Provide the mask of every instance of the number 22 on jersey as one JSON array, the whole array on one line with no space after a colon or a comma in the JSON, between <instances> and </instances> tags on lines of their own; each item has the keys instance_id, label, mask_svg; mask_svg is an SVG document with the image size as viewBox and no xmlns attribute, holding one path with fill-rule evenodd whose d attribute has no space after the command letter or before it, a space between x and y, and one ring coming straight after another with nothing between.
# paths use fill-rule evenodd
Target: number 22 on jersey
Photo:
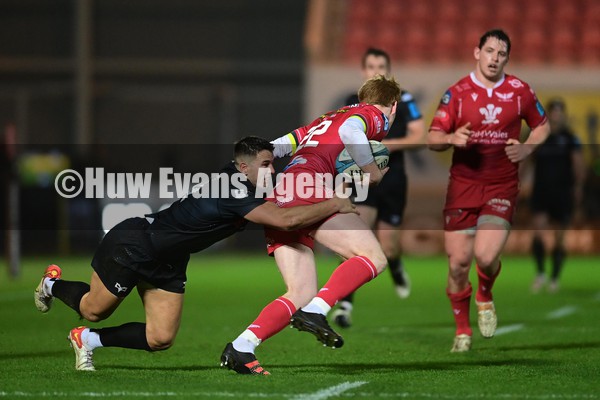
<instances>
[{"instance_id":1,"label":"number 22 on jersey","mask_svg":"<svg viewBox=\"0 0 600 400\"><path fill-rule=\"evenodd\" d=\"M305 147L316 147L319 143L318 138L314 137L324 134L332 123L332 120L325 120L308 131L306 136L303 139L298 147L297 151Z\"/></svg>"}]
</instances>

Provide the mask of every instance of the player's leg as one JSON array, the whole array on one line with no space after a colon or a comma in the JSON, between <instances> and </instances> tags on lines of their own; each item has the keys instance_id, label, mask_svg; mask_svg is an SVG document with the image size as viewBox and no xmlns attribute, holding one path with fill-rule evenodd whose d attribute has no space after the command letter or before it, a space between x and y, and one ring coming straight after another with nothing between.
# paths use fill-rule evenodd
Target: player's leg
<instances>
[{"instance_id":1,"label":"player's leg","mask_svg":"<svg viewBox=\"0 0 600 400\"><path fill-rule=\"evenodd\" d=\"M138 286L138 291L144 306L146 317L146 322L129 322L116 327L94 328L90 329L84 326L72 329L68 337L75 352L76 358L76 370L94 370L93 363L93 351L100 347L115 347L139 350L152 351L167 350L172 344L179 328L183 303L183 294L171 292L156 288L141 281Z\"/></svg>"},{"instance_id":2,"label":"player's leg","mask_svg":"<svg viewBox=\"0 0 600 400\"><path fill-rule=\"evenodd\" d=\"M254 374L265 375L270 374L262 368L254 355L256 347L261 343L279 332L288 325L291 317L298 307L303 306L313 298L317 291L317 278L313 252L311 248L299 243L291 243L291 244L279 247L273 253L278 267L287 288L287 292L265 306L255 320L233 342L228 343L221 357L221 365L242 374Z\"/></svg>"},{"instance_id":3,"label":"player's leg","mask_svg":"<svg viewBox=\"0 0 600 400\"><path fill-rule=\"evenodd\" d=\"M377 236L387 260L391 275L394 282L397 294L401 299L405 299L409 297L410 293L410 279L404 268L404 266L400 255L399 232L398 226L389 223L382 220L380 220L377 225Z\"/></svg>"},{"instance_id":4,"label":"player's leg","mask_svg":"<svg viewBox=\"0 0 600 400\"><path fill-rule=\"evenodd\" d=\"M364 284L372 279L385 269L387 261L379 243L374 234L362 220L356 214L342 214L330 219L325 222L313 233L313 238L328 248L346 259L333 273L328 281L320 291L316 298L322 300L316 302L322 305L314 310L326 314L335 303Z\"/></svg>"},{"instance_id":5,"label":"player's leg","mask_svg":"<svg viewBox=\"0 0 600 400\"><path fill-rule=\"evenodd\" d=\"M118 306L123 298L118 297L108 290L96 272L94 271L90 280L90 284L83 282L62 280L62 271L55 265L50 265L47 269L41 282L35 292L36 307L43 312L48 312L54 298L57 298L75 311L83 318L91 322L97 322L109 317Z\"/></svg>"},{"instance_id":6,"label":"player's leg","mask_svg":"<svg viewBox=\"0 0 600 400\"><path fill-rule=\"evenodd\" d=\"M555 246L552 252L552 270L551 279L550 283L548 287L548 291L552 293L556 293L559 289L559 284L558 282L566 256L566 252L564 244L566 229L567 224L562 224L561 228L555 230Z\"/></svg>"},{"instance_id":7,"label":"player's leg","mask_svg":"<svg viewBox=\"0 0 600 400\"><path fill-rule=\"evenodd\" d=\"M378 239L386 256L397 294L400 298L405 299L410 295L410 280L402 262L401 255L401 250L399 240L399 230L402 223L407 197L407 179L405 174L400 171L392 171L393 174L388 173L382 183L378 188L382 194L378 209L378 222L376 231Z\"/></svg>"},{"instance_id":8,"label":"player's leg","mask_svg":"<svg viewBox=\"0 0 600 400\"><path fill-rule=\"evenodd\" d=\"M349 328L352 324L352 318L351 316L353 308L354 296L354 291L339 301L337 309L332 312L332 319L337 325L343 328ZM372 204L356 204L357 208L360 214L359 215L368 227L372 229L376 226L378 210ZM344 259L340 264L344 262Z\"/></svg>"},{"instance_id":9,"label":"player's leg","mask_svg":"<svg viewBox=\"0 0 600 400\"><path fill-rule=\"evenodd\" d=\"M478 324L482 336L489 338L494 335L497 325L497 319L493 301L492 290L494 283L500 272L501 268L500 255L508 238L510 230L510 223L502 218L492 215L483 215L479 218L474 247L474 255L477 265L478 283L478 287L476 295L476 300L478 311Z\"/></svg>"},{"instance_id":10,"label":"player's leg","mask_svg":"<svg viewBox=\"0 0 600 400\"><path fill-rule=\"evenodd\" d=\"M546 251L542 235L549 227L548 215L546 213L538 212L533 215L532 224L534 230L531 250L536 266L536 276L531 288L532 292L537 293L542 289L546 282L546 278L544 269Z\"/></svg>"},{"instance_id":11,"label":"player's leg","mask_svg":"<svg viewBox=\"0 0 600 400\"><path fill-rule=\"evenodd\" d=\"M469 320L471 295L472 295L472 287L469 281L469 271L473 257L474 237L474 232L472 228L471 230L446 231L444 235L445 241L445 249L448 259L449 270L448 281L446 292L451 304L456 326L455 338L451 352L462 352L470 350L471 344L472 331Z\"/></svg>"},{"instance_id":12,"label":"player's leg","mask_svg":"<svg viewBox=\"0 0 600 400\"><path fill-rule=\"evenodd\" d=\"M294 314L291 320L292 326L302 331L307 331L315 335L324 345L332 347L340 347L344 344L341 336L331 329L325 317L335 303L377 276L387 266L385 256L374 234L362 220L355 214L337 215L323 223L312 235L319 242L346 259L333 273L324 286L308 305Z\"/></svg>"}]
</instances>

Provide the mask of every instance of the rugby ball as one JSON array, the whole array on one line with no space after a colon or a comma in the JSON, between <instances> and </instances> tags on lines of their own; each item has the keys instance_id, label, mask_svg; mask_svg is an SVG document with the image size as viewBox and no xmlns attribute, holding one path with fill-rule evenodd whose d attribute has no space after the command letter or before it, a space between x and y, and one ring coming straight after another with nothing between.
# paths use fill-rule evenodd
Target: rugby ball
<instances>
[{"instance_id":1,"label":"rugby ball","mask_svg":"<svg viewBox=\"0 0 600 400\"><path fill-rule=\"evenodd\" d=\"M352 158L345 148L338 156L336 160L336 171L341 174L344 173L352 176L356 174L362 175L362 171ZM389 152L386 146L380 142L371 140L369 142L374 159L380 169L384 169L388 165L389 159Z\"/></svg>"}]
</instances>

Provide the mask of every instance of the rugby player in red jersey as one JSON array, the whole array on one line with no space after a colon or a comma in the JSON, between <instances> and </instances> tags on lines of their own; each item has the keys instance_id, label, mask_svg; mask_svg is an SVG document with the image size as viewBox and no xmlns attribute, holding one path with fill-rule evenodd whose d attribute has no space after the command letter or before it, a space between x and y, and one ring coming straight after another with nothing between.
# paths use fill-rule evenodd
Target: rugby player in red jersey
<instances>
[{"instance_id":1,"label":"rugby player in red jersey","mask_svg":"<svg viewBox=\"0 0 600 400\"><path fill-rule=\"evenodd\" d=\"M463 352L471 349L472 333L469 321L469 313L472 290L469 275L472 259L475 258L478 278L476 301L478 312L478 326L483 337L492 338L498 324L491 290L501 268L500 254L508 237L515 208L518 190L518 164L533 152L536 146L544 142L549 133L549 125L544 110L529 85L518 78L504 73L504 69L509 60L511 45L508 35L501 30L492 30L484 33L473 53L477 62L475 70L448 89L444 95L430 127L427 140L430 150L441 151L454 148L444 212L445 247L449 263L449 271L447 293L451 303L457 328L452 352ZM525 120L531 131L526 142L520 143L521 120Z\"/></svg>"},{"instance_id":2,"label":"rugby player in red jersey","mask_svg":"<svg viewBox=\"0 0 600 400\"><path fill-rule=\"evenodd\" d=\"M266 306L254 321L232 343L228 343L221 357L222 365L239 373L255 373L251 370L258 365L254 352L259 344L280 331L290 323L299 330L310 332L327 347L342 347L343 339L328 324L326 316L335 303L377 276L386 266L387 260L375 235L358 215L335 214L311 227L290 232L283 232L270 229L265 230L268 253L274 257L287 287L287 292ZM299 128L275 141L275 156L294 155L285 170L298 182L302 173L314 176L325 173L337 175L335 164L337 156L345 148L359 167L365 172L370 174L370 181L376 185L388 170L380 170L373 157L368 141L373 140L381 141L386 135L395 117L397 103L400 97L400 88L393 78L378 76L365 82L359 91L360 104L345 107L325 114L307 126ZM346 259L333 273L322 289L317 292L317 279L313 248L315 240L319 242ZM284 208L321 202L322 198L301 196L298 190L276 204ZM314 188L318 189L321 183L315 182Z\"/></svg>"}]
</instances>

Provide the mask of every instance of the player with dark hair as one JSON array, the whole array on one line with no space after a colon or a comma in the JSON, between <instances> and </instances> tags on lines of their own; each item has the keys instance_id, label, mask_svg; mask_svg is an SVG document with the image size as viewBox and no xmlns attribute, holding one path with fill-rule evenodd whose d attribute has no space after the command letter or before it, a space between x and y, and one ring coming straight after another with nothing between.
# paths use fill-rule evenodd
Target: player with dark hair
<instances>
[{"instance_id":1,"label":"player with dark hair","mask_svg":"<svg viewBox=\"0 0 600 400\"><path fill-rule=\"evenodd\" d=\"M388 134L382 142L390 150L389 170L378 186L371 188L367 198L364 202L356 203L361 218L370 228L374 229L377 237L386 256L391 274L398 296L403 299L410 295L410 280L404 268L400 255L398 231L403 219L407 193L407 179L405 171L404 150L420 147L425 145L425 126L422 115L413 97L409 92L402 90L398 103L395 121L391 126ZM374 48L369 48L362 57L362 73L365 79L369 79L377 75L389 75L391 71L390 57L385 51ZM352 293L338 303L338 307L332 314L334 321L341 327L350 327L354 293ZM358 104L359 100L357 94L352 94L346 100L347 105Z\"/></svg>"},{"instance_id":2,"label":"player with dark hair","mask_svg":"<svg viewBox=\"0 0 600 400\"><path fill-rule=\"evenodd\" d=\"M545 112L529 85L518 78L504 73L504 69L509 60L511 45L508 35L501 30L491 30L484 34L474 52L476 63L475 71L452 86L443 96L430 128L427 141L431 150L442 151L454 147L444 214L445 244L449 265L447 294L451 303L457 328L452 352L470 351L472 339L469 314L472 291L469 276L472 259L475 258L479 283L476 295L479 328L483 337L492 338L498 324L492 296L492 287L501 269L500 256L509 234L519 189L518 165L534 151L549 135L549 127ZM525 120L531 131L527 140L520 144L521 120Z\"/></svg>"},{"instance_id":3,"label":"player with dark hair","mask_svg":"<svg viewBox=\"0 0 600 400\"><path fill-rule=\"evenodd\" d=\"M566 106L563 100L558 98L550 101L546 108L550 125L550 134L548 138L537 150L533 158L535 169L531 207L533 214L533 226L535 230L532 245L532 252L536 265L537 275L532 286L532 291L538 293L546 283L545 270L544 266L546 251L542 236L543 232L551 228L551 222L559 226L555 231L555 244L552 253L552 266L551 279L548 288L549 292L555 292L559 289L558 281L566 254L564 243L564 235L571 222L575 208L581 205L582 200L583 186L585 179L585 163L580 141L568 126L567 119Z\"/></svg>"},{"instance_id":4,"label":"player with dark hair","mask_svg":"<svg viewBox=\"0 0 600 400\"><path fill-rule=\"evenodd\" d=\"M290 322L297 330L310 332L327 347L341 347L344 339L329 326L326 316L335 303L374 278L386 268L387 260L374 234L357 215L335 214L307 228L289 232L280 232L270 229L265 230L268 254L273 255L287 287L287 292L266 306L257 317L232 343L228 343L221 357L222 365L239 373L249 373L247 366L248 360L256 360L254 353L259 344L279 332ZM337 175L335 164L339 155L345 148L361 170L369 174L370 182L374 184L379 183L388 169L380 170L372 154L369 140L381 141L394 121L400 89L395 80L379 75L364 83L359 92L360 104L344 107L336 111L326 113L307 126L301 127L275 141L275 156L294 155L285 170L297 182L307 175L315 177L324 174ZM322 289L318 292L316 269L313 248L315 240L346 259L333 273ZM297 205L318 203L323 200L316 196L307 198L296 191L277 203L282 209ZM316 191L327 183L316 181L312 187Z\"/></svg>"},{"instance_id":5,"label":"player with dark hair","mask_svg":"<svg viewBox=\"0 0 600 400\"><path fill-rule=\"evenodd\" d=\"M206 195L193 195L204 188L199 185L186 197L175 202L167 209L151 215L152 223L145 218L130 218L120 223L110 230L103 239L92 261L93 272L90 283L63 280L61 269L55 265L49 265L34 295L35 304L39 311L48 313L54 298L58 298L89 322L96 322L107 319L136 286L146 313L146 323L132 322L115 327L92 329L82 326L71 330L68 338L75 352L77 370L94 371L92 352L99 347L118 347L151 351L165 350L172 345L180 324L186 280L186 270L191 253L198 252L244 229L248 221L279 229L292 230L309 226L335 213L355 212L350 200L335 197L314 205L289 208L281 208L255 194L260 167L273 170L273 145L263 138L247 137L235 144L234 160L221 169L218 180L228 179L223 185L208 184ZM225 192L218 192L222 186L227 188Z\"/></svg>"}]
</instances>

